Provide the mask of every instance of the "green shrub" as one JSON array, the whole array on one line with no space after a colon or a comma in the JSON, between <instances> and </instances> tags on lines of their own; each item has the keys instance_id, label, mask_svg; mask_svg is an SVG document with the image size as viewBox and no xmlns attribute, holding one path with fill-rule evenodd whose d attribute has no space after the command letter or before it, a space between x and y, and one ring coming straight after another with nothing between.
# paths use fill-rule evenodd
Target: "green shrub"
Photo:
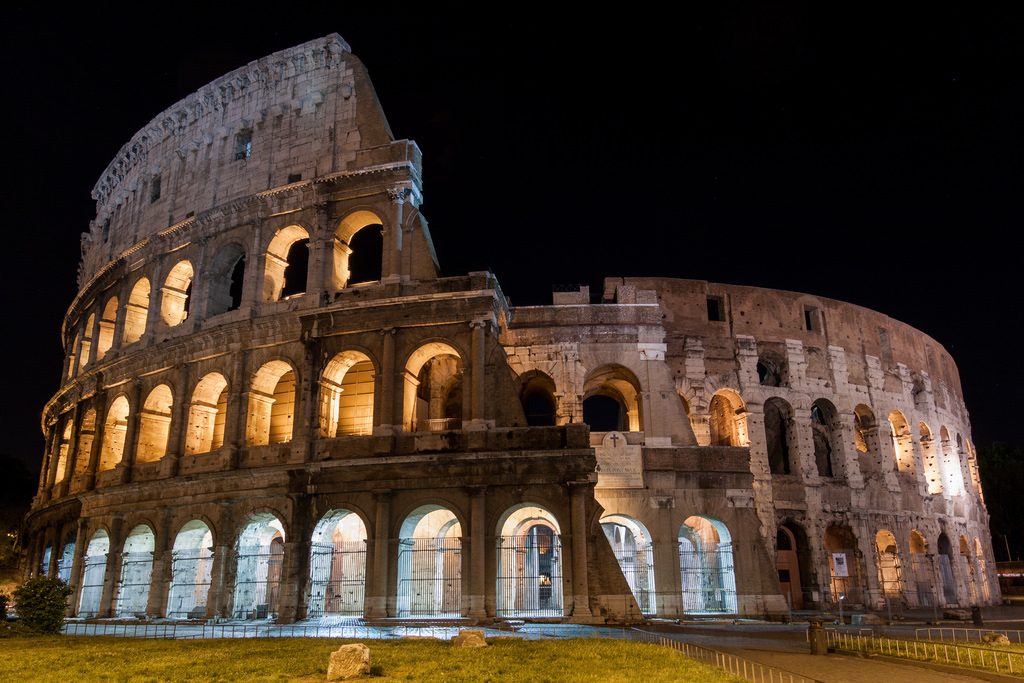
<instances>
[{"instance_id":1,"label":"green shrub","mask_svg":"<svg viewBox=\"0 0 1024 683\"><path fill-rule=\"evenodd\" d=\"M5 621L6 623L7 613L7 609L10 599L8 595L0 593L0 625L1 627Z\"/></svg>"},{"instance_id":2,"label":"green shrub","mask_svg":"<svg viewBox=\"0 0 1024 683\"><path fill-rule=\"evenodd\" d=\"M62 626L67 605L67 599L73 590L59 578L35 577L27 581L16 589L13 594L20 623L27 628L40 633L58 633Z\"/></svg>"}]
</instances>

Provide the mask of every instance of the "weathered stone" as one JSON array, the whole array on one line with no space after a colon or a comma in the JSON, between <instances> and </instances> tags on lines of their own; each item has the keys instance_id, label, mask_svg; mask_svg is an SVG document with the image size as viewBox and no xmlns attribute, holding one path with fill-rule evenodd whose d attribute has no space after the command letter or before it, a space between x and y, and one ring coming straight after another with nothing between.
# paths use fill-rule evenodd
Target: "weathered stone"
<instances>
[{"instance_id":1,"label":"weathered stone","mask_svg":"<svg viewBox=\"0 0 1024 683\"><path fill-rule=\"evenodd\" d=\"M982 642L991 645L1010 645L1011 643L1008 637L1004 634L996 632L983 633L981 638Z\"/></svg>"},{"instance_id":2,"label":"weathered stone","mask_svg":"<svg viewBox=\"0 0 1024 683\"><path fill-rule=\"evenodd\" d=\"M480 630L475 630L465 629L460 631L458 635L452 638L452 643L455 647L468 648L478 648L487 647L484 631Z\"/></svg>"},{"instance_id":3,"label":"weathered stone","mask_svg":"<svg viewBox=\"0 0 1024 683\"><path fill-rule=\"evenodd\" d=\"M943 613L943 619L950 620L966 621L971 619L971 615L968 610L958 609L946 609Z\"/></svg>"},{"instance_id":4,"label":"weathered stone","mask_svg":"<svg viewBox=\"0 0 1024 683\"><path fill-rule=\"evenodd\" d=\"M328 666L327 677L328 681L345 680L370 673L370 649L361 643L343 645L337 650L331 653Z\"/></svg>"}]
</instances>

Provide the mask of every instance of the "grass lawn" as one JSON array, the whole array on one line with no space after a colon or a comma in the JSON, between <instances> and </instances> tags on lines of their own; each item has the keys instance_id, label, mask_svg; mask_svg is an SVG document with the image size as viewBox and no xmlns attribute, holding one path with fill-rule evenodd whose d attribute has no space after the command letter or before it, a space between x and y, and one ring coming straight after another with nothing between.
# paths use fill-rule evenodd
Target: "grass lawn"
<instances>
[{"instance_id":1,"label":"grass lawn","mask_svg":"<svg viewBox=\"0 0 1024 683\"><path fill-rule=\"evenodd\" d=\"M387 641L354 641L289 638L274 639L138 640L125 638L48 636L0 639L0 681L44 681L314 681L325 680L328 654L344 642L365 642L371 649L372 681L515 681L519 683L551 681L708 682L740 680L657 645L598 639L530 641L497 641L485 649L456 649L446 642L423 640Z\"/></svg>"}]
</instances>

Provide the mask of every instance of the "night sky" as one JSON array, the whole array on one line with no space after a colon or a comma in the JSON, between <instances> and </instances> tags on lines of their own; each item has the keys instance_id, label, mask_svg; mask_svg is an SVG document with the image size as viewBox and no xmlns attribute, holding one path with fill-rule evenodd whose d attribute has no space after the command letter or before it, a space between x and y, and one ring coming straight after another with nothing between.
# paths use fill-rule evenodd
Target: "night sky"
<instances>
[{"instance_id":1,"label":"night sky","mask_svg":"<svg viewBox=\"0 0 1024 683\"><path fill-rule=\"evenodd\" d=\"M174 5L153 5L157 20L67 14L51 9L6 9L2 27L5 227L8 310L2 336L7 381L0 408L4 439L1 449L37 467L43 446L38 413L60 383L60 322L76 291L79 236L95 213L89 191L120 146L157 113L224 73L267 54L336 31L366 64L396 137L415 139L424 153L425 202L423 206L445 274L492 268L513 304L548 303L552 285L586 283L599 290L604 276L657 275L789 289L857 303L911 324L938 339L958 361L977 444L1021 442L1016 395L1024 378L1021 360L1018 234L1024 173L1024 40L1015 17L987 15L966 2L957 14L932 6L923 14L902 19L868 12L825 18L809 7L755 9L675 20L661 14L549 16L549 9L519 5L474 10L434 12L387 3L378 12L310 9L293 2L272 16L239 8L222 18Z\"/></svg>"}]
</instances>

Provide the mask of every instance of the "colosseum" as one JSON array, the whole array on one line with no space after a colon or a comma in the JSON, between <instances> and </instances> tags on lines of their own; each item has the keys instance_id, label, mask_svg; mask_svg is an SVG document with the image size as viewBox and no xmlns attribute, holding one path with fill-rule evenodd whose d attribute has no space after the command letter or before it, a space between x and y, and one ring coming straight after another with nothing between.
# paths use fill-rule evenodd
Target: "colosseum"
<instances>
[{"instance_id":1,"label":"colosseum","mask_svg":"<svg viewBox=\"0 0 1024 683\"><path fill-rule=\"evenodd\" d=\"M57 575L73 586L69 617L296 621L315 618L502 620L549 619L598 624L719 614L779 618L792 610L833 609L895 610L997 603L1000 599L969 422L954 361L935 339L879 312L807 294L672 278L607 278L600 293L583 286L554 291L552 305L512 307L490 271L442 278L422 204L422 158L415 142L394 137L363 65L340 36L333 34L255 61L214 81L155 117L123 146L95 184L96 216L83 236L78 288L61 328L67 357L61 385L42 413L46 445L38 493L25 523L26 575Z\"/></svg>"}]
</instances>

